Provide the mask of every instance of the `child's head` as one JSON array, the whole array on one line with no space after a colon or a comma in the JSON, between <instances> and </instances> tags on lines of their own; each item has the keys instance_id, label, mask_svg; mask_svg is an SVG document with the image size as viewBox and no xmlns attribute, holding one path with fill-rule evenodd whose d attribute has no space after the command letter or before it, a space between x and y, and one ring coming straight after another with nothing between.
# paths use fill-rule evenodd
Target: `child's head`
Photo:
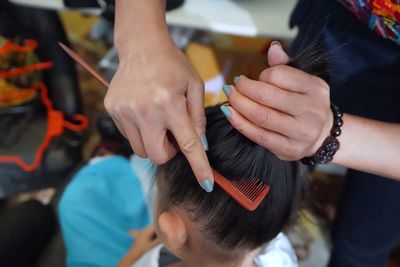
<instances>
[{"instance_id":1,"label":"child's head","mask_svg":"<svg viewBox=\"0 0 400 267\"><path fill-rule=\"evenodd\" d=\"M175 254L190 266L206 266L210 263L226 266L238 264L277 235L288 221L295 207L304 183L300 176L300 165L296 162L289 162L281 160L264 148L249 140L232 127L220 110L219 106L206 108L207 126L207 137L209 144L208 156L211 166L227 179L241 180L254 177L262 180L270 186L270 191L257 209L251 212L246 210L215 184L213 192L207 193L199 186L185 157L180 153L167 163L159 167L157 172L158 200L155 222L160 236L164 244Z\"/></svg>"}]
</instances>

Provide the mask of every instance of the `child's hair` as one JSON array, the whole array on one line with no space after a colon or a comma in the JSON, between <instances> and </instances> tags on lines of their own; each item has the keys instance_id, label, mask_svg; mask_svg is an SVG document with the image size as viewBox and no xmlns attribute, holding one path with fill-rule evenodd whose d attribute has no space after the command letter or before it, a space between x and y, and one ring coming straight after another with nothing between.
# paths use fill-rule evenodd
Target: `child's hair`
<instances>
[{"instance_id":1,"label":"child's hair","mask_svg":"<svg viewBox=\"0 0 400 267\"><path fill-rule=\"evenodd\" d=\"M253 178L261 179L271 187L270 192L255 211L249 212L240 205L216 185L212 193L207 193L199 186L191 169L185 157L180 153L167 163L159 167L158 172L159 196L163 203L161 209L166 209L172 206L177 206L186 210L208 240L211 240L223 250L227 251L234 251L240 249L252 250L261 246L276 236L287 222L295 206L304 183L299 174L299 162L290 162L281 160L264 148L254 143L245 137L232 127L220 110L219 106L206 108L207 126L207 138L209 142L209 149L207 153L211 166L227 179L238 180Z\"/></svg>"},{"instance_id":2,"label":"child's hair","mask_svg":"<svg viewBox=\"0 0 400 267\"><path fill-rule=\"evenodd\" d=\"M189 213L191 220L196 223L197 227L204 235L204 239L215 244L210 246L211 253L222 255L229 255L258 248L274 238L281 232L293 213L299 205L300 199L305 187L306 170L304 166L298 162L292 162L281 160L268 150L250 140L234 129L222 113L219 105L206 108L207 129L206 133L209 144L208 158L212 167L227 179L240 180L251 178L257 178L262 180L270 186L270 192L255 211L249 213L215 184L213 192L207 193L199 186L191 169L183 154L179 153L170 161L158 168L158 180L161 209L167 209L173 206L182 208ZM290 66L296 67L325 79L327 78L324 61L312 48L305 51L289 63Z\"/></svg>"}]
</instances>

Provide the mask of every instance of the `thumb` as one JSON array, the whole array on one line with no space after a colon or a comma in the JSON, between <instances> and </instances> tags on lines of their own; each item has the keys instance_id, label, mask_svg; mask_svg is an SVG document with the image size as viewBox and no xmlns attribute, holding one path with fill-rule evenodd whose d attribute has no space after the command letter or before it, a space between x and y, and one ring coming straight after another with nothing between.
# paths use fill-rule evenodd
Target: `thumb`
<instances>
[{"instance_id":1,"label":"thumb","mask_svg":"<svg viewBox=\"0 0 400 267\"><path fill-rule=\"evenodd\" d=\"M285 51L283 49L281 44L277 41L272 41L267 55L268 65L271 67L277 65L281 65L286 64L288 63L290 58L289 57Z\"/></svg>"}]
</instances>

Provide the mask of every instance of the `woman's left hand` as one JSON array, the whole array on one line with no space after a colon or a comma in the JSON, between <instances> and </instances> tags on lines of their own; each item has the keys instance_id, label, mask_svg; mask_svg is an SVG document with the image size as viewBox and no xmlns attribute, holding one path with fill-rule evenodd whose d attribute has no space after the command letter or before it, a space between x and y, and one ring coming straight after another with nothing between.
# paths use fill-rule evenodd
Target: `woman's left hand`
<instances>
[{"instance_id":1,"label":"woman's left hand","mask_svg":"<svg viewBox=\"0 0 400 267\"><path fill-rule=\"evenodd\" d=\"M262 72L258 82L241 76L234 86L230 86L230 90L226 90L230 105L226 114L232 125L244 135L256 143L268 149L283 160L297 160L315 153L328 135L333 122L333 117L330 108L330 89L326 82L317 77L286 65L290 59L277 41L273 42L268 53L268 62L271 67Z\"/></svg>"}]
</instances>

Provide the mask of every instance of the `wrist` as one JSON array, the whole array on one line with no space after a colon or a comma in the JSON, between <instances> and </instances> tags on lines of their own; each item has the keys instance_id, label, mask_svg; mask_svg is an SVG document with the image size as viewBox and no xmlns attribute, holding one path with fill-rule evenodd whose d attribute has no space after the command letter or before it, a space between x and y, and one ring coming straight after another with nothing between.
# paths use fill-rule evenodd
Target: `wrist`
<instances>
[{"instance_id":1,"label":"wrist","mask_svg":"<svg viewBox=\"0 0 400 267\"><path fill-rule=\"evenodd\" d=\"M165 18L165 0L118 0L116 3L116 12L114 36L114 43L118 52L127 55L131 53L140 53L141 47L143 48L155 43L163 44L170 40L171 40Z\"/></svg>"},{"instance_id":2,"label":"wrist","mask_svg":"<svg viewBox=\"0 0 400 267\"><path fill-rule=\"evenodd\" d=\"M148 59L152 57L161 53L166 55L172 51L177 48L172 40L169 35L163 36L151 36L147 35L146 38L140 39L140 42L132 38L126 39L119 41L115 41L115 45L118 55L120 63L122 64L125 62L148 62Z\"/></svg>"},{"instance_id":3,"label":"wrist","mask_svg":"<svg viewBox=\"0 0 400 267\"><path fill-rule=\"evenodd\" d=\"M318 139L314 145L311 151L310 156L314 155L318 150L324 143L327 137L330 136L332 128L332 126L334 123L334 117L330 108L329 111L329 116L328 116L322 129L320 135Z\"/></svg>"},{"instance_id":4,"label":"wrist","mask_svg":"<svg viewBox=\"0 0 400 267\"><path fill-rule=\"evenodd\" d=\"M341 134L341 128L343 125L343 114L335 104L331 104L331 108L333 116L332 122L332 126L327 136L324 140L322 144L312 156L306 157L301 160L303 164L313 166L316 164L326 164L332 161L334 156L339 149L340 145L338 138Z\"/></svg>"}]
</instances>

